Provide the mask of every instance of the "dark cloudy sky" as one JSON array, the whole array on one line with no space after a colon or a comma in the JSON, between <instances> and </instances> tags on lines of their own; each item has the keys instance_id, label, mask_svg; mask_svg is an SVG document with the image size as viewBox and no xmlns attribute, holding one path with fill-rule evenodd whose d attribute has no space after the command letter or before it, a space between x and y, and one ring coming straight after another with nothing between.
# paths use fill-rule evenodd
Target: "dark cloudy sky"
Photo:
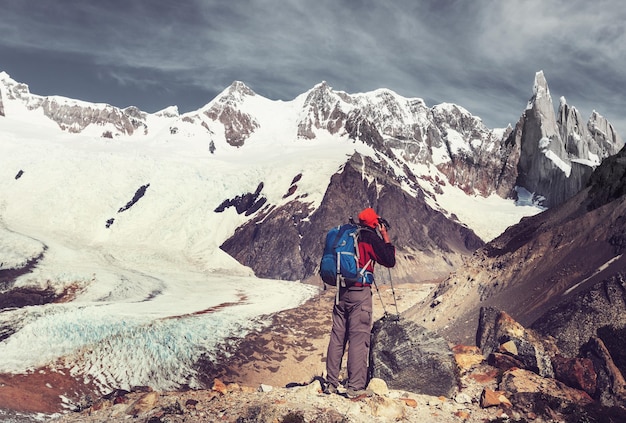
<instances>
[{"instance_id":1,"label":"dark cloudy sky","mask_svg":"<svg viewBox=\"0 0 626 423\"><path fill-rule=\"evenodd\" d=\"M354 93L388 87L404 97L422 97L429 107L445 101L462 105L492 128L515 124L532 94L535 72L543 70L556 106L562 95L587 118L594 109L609 119L626 139L626 8L622 0L261 0L73 0L53 1L31 0L0 0L0 67L14 79L28 84L33 94L58 95L123 107L134 105L149 113L176 104L182 113L201 108L235 80L241 80L259 94L273 100L290 100L324 80L334 89Z\"/></svg>"}]
</instances>

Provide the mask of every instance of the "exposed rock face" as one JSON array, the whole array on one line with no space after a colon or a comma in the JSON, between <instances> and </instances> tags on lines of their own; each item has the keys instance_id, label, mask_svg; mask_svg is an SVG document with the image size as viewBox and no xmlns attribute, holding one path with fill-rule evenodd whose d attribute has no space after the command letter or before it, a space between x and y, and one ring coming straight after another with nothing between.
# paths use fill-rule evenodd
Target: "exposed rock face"
<instances>
[{"instance_id":1,"label":"exposed rock face","mask_svg":"<svg viewBox=\"0 0 626 423\"><path fill-rule=\"evenodd\" d=\"M511 401L516 404L516 408L521 409L527 412L533 412L540 415L544 414L548 414L546 409L553 409L552 413L556 413L568 415L573 415L572 404L576 404L579 407L589 406L593 403L593 399L583 391L568 387L556 380L548 378L543 378L533 372L522 369L512 369L503 374L500 389L509 392Z\"/></svg>"},{"instance_id":2,"label":"exposed rock face","mask_svg":"<svg viewBox=\"0 0 626 423\"><path fill-rule=\"evenodd\" d=\"M413 197L403 189L393 170L357 154L348 161L341 172L333 176L320 206L315 210L297 198L283 207L275 208L267 205L248 223L241 228L220 247L239 261L253 269L258 276L293 280L302 279L316 274L327 230L354 217L365 207L370 206L392 223L391 238L397 249L397 264L393 271L394 279L415 281L432 279L444 276L461 263L463 257L484 244L471 230L447 218L427 205L422 194ZM365 176L362 168L367 169Z\"/></svg>"},{"instance_id":3,"label":"exposed rock face","mask_svg":"<svg viewBox=\"0 0 626 423\"><path fill-rule=\"evenodd\" d=\"M370 349L370 377L383 379L391 389L406 390L426 395L452 397L458 388L459 382L459 376L454 356L445 340L413 322L406 320L393 321L388 319L381 319L374 324Z\"/></svg>"},{"instance_id":4,"label":"exposed rock face","mask_svg":"<svg viewBox=\"0 0 626 423\"><path fill-rule=\"evenodd\" d=\"M618 406L623 408L626 403L626 382L623 371L618 367L605 343L599 337L592 337L582 350L582 354L592 361L596 374L596 390L593 396L600 400L601 404L608 406ZM616 352L623 357L623 338L618 341L622 350ZM625 330L620 330L622 336Z\"/></svg>"},{"instance_id":5,"label":"exposed rock face","mask_svg":"<svg viewBox=\"0 0 626 423\"><path fill-rule=\"evenodd\" d=\"M313 265L311 254L305 254L301 231L311 226L307 225L306 219L312 211L308 204L295 200L282 207L271 211L269 217L263 219L264 214L259 215L240 229L220 247L240 262L252 268L259 277L289 280L296 280L304 277L306 268ZM264 224L258 224L259 220L264 220Z\"/></svg>"},{"instance_id":6,"label":"exposed rock face","mask_svg":"<svg viewBox=\"0 0 626 423\"><path fill-rule=\"evenodd\" d=\"M592 210L605 205L626 195L626 148L623 148L619 153L603 161L603 165L596 170L590 178L588 184L590 190L587 209Z\"/></svg>"},{"instance_id":7,"label":"exposed rock face","mask_svg":"<svg viewBox=\"0 0 626 423\"><path fill-rule=\"evenodd\" d=\"M125 206L121 207L118 211L118 213L120 213L129 209L138 201L144 196L147 189L148 187L149 189L150 184L148 183L149 184L142 185L135 193L133 197Z\"/></svg>"},{"instance_id":8,"label":"exposed rock face","mask_svg":"<svg viewBox=\"0 0 626 423\"><path fill-rule=\"evenodd\" d=\"M228 199L221 203L214 211L220 213L224 211L229 207L235 207L238 214L245 213L246 216L255 213L266 203L267 199L261 196L261 192L264 186L262 181L257 187L254 193L247 193L231 199Z\"/></svg>"},{"instance_id":9,"label":"exposed rock face","mask_svg":"<svg viewBox=\"0 0 626 423\"><path fill-rule=\"evenodd\" d=\"M605 119L594 112L586 126L583 123L581 117L576 109L567 105L562 97L557 119L547 83L542 72L537 72L535 80L534 95L517 125L517 129L508 141L520 146L521 151L519 160L517 185L526 188L544 206L551 207L562 203L580 191L586 184L593 170L604 158L617 153L625 144Z\"/></svg>"},{"instance_id":10,"label":"exposed rock face","mask_svg":"<svg viewBox=\"0 0 626 423\"><path fill-rule=\"evenodd\" d=\"M44 98L38 107L42 108L46 116L57 122L61 129L76 133L83 131L88 125L101 125L112 124L119 133L128 135L132 135L137 129L142 128L147 132L147 127L145 123L145 113L139 111L139 109L132 107L122 110L112 106L106 105L103 107L91 107L79 104L72 104L72 102L62 102L55 98Z\"/></svg>"},{"instance_id":11,"label":"exposed rock face","mask_svg":"<svg viewBox=\"0 0 626 423\"><path fill-rule=\"evenodd\" d=\"M0 77L0 84L4 85L0 91L5 94L0 96L0 102L5 95L7 99L20 101L30 110L42 109L43 114L58 124L61 129L74 133L82 132L89 125L113 127L118 134L131 135L140 127L147 133L147 126L145 122L147 114L134 107L122 109L109 105L88 103L61 97L43 97L30 93L27 85L12 80L7 74L3 73ZM4 116L4 112L0 114Z\"/></svg>"},{"instance_id":12,"label":"exposed rock face","mask_svg":"<svg viewBox=\"0 0 626 423\"><path fill-rule=\"evenodd\" d=\"M587 358L568 358L560 355L557 355L551 359L554 368L555 378L562 381L569 386L583 391L592 396L595 395L597 388L597 374L592 360Z\"/></svg>"},{"instance_id":13,"label":"exposed rock face","mask_svg":"<svg viewBox=\"0 0 626 423\"><path fill-rule=\"evenodd\" d=\"M439 105L432 108L432 118L437 129L429 133L429 144L442 144L450 156L450 161L442 162L437 166L448 178L451 184L457 186L470 194L477 194L487 196L494 192L501 193L505 197L512 197L517 170L515 166L507 166L512 159L515 164L519 154L509 148L498 135L487 129L478 118L474 117L466 110L456 105ZM459 142L459 136L467 143ZM505 136L511 131L505 132Z\"/></svg>"},{"instance_id":14,"label":"exposed rock face","mask_svg":"<svg viewBox=\"0 0 626 423\"><path fill-rule=\"evenodd\" d=\"M203 113L212 120L221 122L224 127L226 142L230 145L236 147L241 147L250 136L259 126L254 117L239 110L239 106L242 100L247 96L255 96L256 94L242 82L236 81L221 95L216 100L208 110Z\"/></svg>"},{"instance_id":15,"label":"exposed rock face","mask_svg":"<svg viewBox=\"0 0 626 423\"><path fill-rule=\"evenodd\" d=\"M593 336L599 336L599 332L602 328L609 327L626 328L626 276L621 272L607 279L596 284L589 290L581 293L568 301L566 301L551 309L542 317L533 323L532 328L542 334L554 337L559 348L562 352L571 357L577 356L580 352L581 347ZM626 372L626 366L621 370ZM617 349L611 353L618 353ZM609 342L611 339L602 339Z\"/></svg>"},{"instance_id":16,"label":"exposed rock face","mask_svg":"<svg viewBox=\"0 0 626 423\"><path fill-rule=\"evenodd\" d=\"M347 113L343 111L341 105L342 101L351 102L349 96L333 92L331 88L324 82L311 89L303 105L303 116L299 122L297 131L298 137L306 139L314 139L316 130L323 129L332 134L336 134L344 127L347 117Z\"/></svg>"}]
</instances>

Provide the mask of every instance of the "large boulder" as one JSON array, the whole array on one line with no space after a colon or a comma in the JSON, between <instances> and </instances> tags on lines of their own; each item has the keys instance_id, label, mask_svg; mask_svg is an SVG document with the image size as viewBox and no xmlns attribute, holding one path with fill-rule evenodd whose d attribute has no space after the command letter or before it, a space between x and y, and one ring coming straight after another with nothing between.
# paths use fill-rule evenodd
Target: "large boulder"
<instances>
[{"instance_id":1,"label":"large boulder","mask_svg":"<svg viewBox=\"0 0 626 423\"><path fill-rule=\"evenodd\" d=\"M510 356L522 364L523 368L527 369L545 377L554 377L552 358L557 354L558 349L549 337L543 337L531 329L526 329L506 313L491 307L482 307L480 313L479 324L477 334L477 344L485 356L490 356L494 354L502 354Z\"/></svg>"},{"instance_id":2,"label":"large boulder","mask_svg":"<svg viewBox=\"0 0 626 423\"><path fill-rule=\"evenodd\" d=\"M453 353L444 339L414 322L406 319L395 320L384 318L375 322L372 332L372 338L370 350L370 377L384 379L391 389L404 390L427 395L452 397L459 387L459 371Z\"/></svg>"}]
</instances>

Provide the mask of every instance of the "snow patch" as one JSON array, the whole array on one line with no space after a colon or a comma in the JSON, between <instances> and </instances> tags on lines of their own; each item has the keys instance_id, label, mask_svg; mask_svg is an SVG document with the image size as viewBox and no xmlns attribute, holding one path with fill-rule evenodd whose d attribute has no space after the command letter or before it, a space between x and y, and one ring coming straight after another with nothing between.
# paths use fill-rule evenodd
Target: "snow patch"
<instances>
[{"instance_id":1,"label":"snow patch","mask_svg":"<svg viewBox=\"0 0 626 423\"><path fill-rule=\"evenodd\" d=\"M556 166L568 177L570 176L571 172L571 165L563 160L555 153L551 150L549 148L551 141L549 137L543 137L538 141L540 151Z\"/></svg>"}]
</instances>

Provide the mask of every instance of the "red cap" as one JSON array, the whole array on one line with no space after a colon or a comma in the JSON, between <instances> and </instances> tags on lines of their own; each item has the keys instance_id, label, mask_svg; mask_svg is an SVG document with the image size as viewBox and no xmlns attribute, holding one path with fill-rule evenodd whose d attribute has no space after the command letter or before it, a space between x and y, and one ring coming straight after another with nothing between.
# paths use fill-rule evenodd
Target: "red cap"
<instances>
[{"instance_id":1,"label":"red cap","mask_svg":"<svg viewBox=\"0 0 626 423\"><path fill-rule=\"evenodd\" d=\"M378 226L379 222L379 217L375 211L371 208L367 208L359 213L358 218L361 224L374 228Z\"/></svg>"}]
</instances>

